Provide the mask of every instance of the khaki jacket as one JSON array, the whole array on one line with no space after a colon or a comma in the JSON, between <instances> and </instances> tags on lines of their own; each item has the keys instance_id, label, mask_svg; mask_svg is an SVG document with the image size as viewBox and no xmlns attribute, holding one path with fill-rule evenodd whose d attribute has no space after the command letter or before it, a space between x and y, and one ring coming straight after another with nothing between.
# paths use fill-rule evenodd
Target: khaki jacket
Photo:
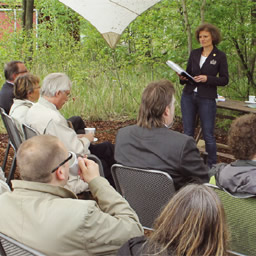
<instances>
[{"instance_id":1,"label":"khaki jacket","mask_svg":"<svg viewBox=\"0 0 256 256\"><path fill-rule=\"evenodd\" d=\"M94 255L115 255L118 249L129 239L133 237L143 235L143 230L135 213L124 198L111 187L106 179L102 177L98 177L90 182L89 186L92 196L97 200L80 200L70 191L64 188L47 184L34 182L16 180L12 181L14 190L13 192L6 192L0 196L0 203L1 207L0 216L1 220L0 225L0 232L5 234L47 255L55 256Z\"/></svg>"},{"instance_id":2,"label":"khaki jacket","mask_svg":"<svg viewBox=\"0 0 256 256\"><path fill-rule=\"evenodd\" d=\"M33 105L29 110L26 115L25 122L26 123L33 128L38 131L39 134L49 134L57 137L61 140L68 150L73 152L77 154L89 154L90 152L88 148L91 144L87 138L79 138L73 129L69 127L67 120L65 119L57 109L55 105L51 103L42 97L40 97L38 102Z\"/></svg>"}]
</instances>

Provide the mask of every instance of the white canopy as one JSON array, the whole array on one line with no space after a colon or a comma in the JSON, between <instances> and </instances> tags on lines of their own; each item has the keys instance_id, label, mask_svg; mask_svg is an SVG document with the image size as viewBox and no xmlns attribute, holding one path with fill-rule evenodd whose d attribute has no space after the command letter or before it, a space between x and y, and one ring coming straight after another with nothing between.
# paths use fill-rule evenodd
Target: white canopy
<instances>
[{"instance_id":1,"label":"white canopy","mask_svg":"<svg viewBox=\"0 0 256 256\"><path fill-rule=\"evenodd\" d=\"M71 8L82 16L87 20L100 32L111 48L115 47L122 33L127 26L138 16L152 6L162 0L58 0Z\"/></svg>"}]
</instances>

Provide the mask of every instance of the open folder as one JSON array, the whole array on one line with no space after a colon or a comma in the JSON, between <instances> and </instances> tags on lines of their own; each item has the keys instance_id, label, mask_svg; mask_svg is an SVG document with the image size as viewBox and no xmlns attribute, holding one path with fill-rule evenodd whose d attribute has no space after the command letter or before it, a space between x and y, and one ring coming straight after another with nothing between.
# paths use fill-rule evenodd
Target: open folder
<instances>
[{"instance_id":1,"label":"open folder","mask_svg":"<svg viewBox=\"0 0 256 256\"><path fill-rule=\"evenodd\" d=\"M169 60L166 63L167 65L180 75L185 77L189 80L195 82L196 82L193 77L178 65L175 63Z\"/></svg>"}]
</instances>

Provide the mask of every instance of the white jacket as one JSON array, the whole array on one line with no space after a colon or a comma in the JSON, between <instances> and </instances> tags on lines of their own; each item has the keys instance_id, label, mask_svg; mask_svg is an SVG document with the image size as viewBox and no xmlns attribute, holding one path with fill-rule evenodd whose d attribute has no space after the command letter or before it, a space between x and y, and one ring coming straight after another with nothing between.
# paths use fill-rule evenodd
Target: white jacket
<instances>
[{"instance_id":1,"label":"white jacket","mask_svg":"<svg viewBox=\"0 0 256 256\"><path fill-rule=\"evenodd\" d=\"M89 140L86 138L79 138L73 129L69 127L67 121L61 114L57 109L55 105L51 103L42 97L40 97L38 102L34 104L28 111L24 122L33 128L40 134L47 134L52 135L57 137L61 140L68 150L73 152L77 154L89 154L90 152L88 148L90 144ZM67 188L71 189L76 195L84 191L88 190L88 184L81 180L79 176L72 176L70 175L68 183Z\"/></svg>"},{"instance_id":2,"label":"white jacket","mask_svg":"<svg viewBox=\"0 0 256 256\"><path fill-rule=\"evenodd\" d=\"M90 142L87 138L83 137L84 138L79 138L73 129L69 127L67 120L65 119L57 109L56 106L42 97L40 97L38 102L33 105L29 110L26 115L25 122L30 126L36 130L41 134L47 134L52 135L57 137L61 140L68 150L73 152L77 154L89 154L90 152L88 148L90 144Z\"/></svg>"},{"instance_id":3,"label":"white jacket","mask_svg":"<svg viewBox=\"0 0 256 256\"><path fill-rule=\"evenodd\" d=\"M14 101L9 113L9 114L13 119L19 132L22 139L23 141L24 139L24 135L23 131L22 124L25 123L25 118L28 111L32 106L34 103L26 99L25 100L15 99L14 100Z\"/></svg>"}]
</instances>

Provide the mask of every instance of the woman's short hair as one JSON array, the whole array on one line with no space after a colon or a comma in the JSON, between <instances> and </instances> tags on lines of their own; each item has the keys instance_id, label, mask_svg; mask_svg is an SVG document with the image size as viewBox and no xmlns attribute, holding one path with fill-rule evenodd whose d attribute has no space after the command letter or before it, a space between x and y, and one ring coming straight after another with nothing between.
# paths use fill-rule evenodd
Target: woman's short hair
<instances>
[{"instance_id":1,"label":"woman's short hair","mask_svg":"<svg viewBox=\"0 0 256 256\"><path fill-rule=\"evenodd\" d=\"M59 165L65 158L65 148L64 146L57 137L49 135L39 135L31 138L23 142L20 146L17 153L17 163L20 173L22 179L28 181L47 183L51 181L51 171Z\"/></svg>"},{"instance_id":2,"label":"woman's short hair","mask_svg":"<svg viewBox=\"0 0 256 256\"><path fill-rule=\"evenodd\" d=\"M207 256L216 255L221 256L226 255L228 235L224 210L221 201L213 190L205 185L190 184L180 190L169 202L155 222L154 227L155 230L149 238L146 248L158 255L168 255L187 256L202 255Z\"/></svg>"},{"instance_id":3,"label":"woman's short hair","mask_svg":"<svg viewBox=\"0 0 256 256\"><path fill-rule=\"evenodd\" d=\"M235 157L236 159L247 160L251 160L256 153L256 114L248 114L237 118L237 119L232 122L229 132L228 137L228 144L230 148L232 153Z\"/></svg>"},{"instance_id":4,"label":"woman's short hair","mask_svg":"<svg viewBox=\"0 0 256 256\"><path fill-rule=\"evenodd\" d=\"M197 40L199 43L199 35L201 31L207 31L211 34L212 38L212 41L213 45L218 45L216 44L220 43L221 39L221 35L220 31L217 27L213 25L208 23L204 23L197 27L195 34Z\"/></svg>"},{"instance_id":5,"label":"woman's short hair","mask_svg":"<svg viewBox=\"0 0 256 256\"><path fill-rule=\"evenodd\" d=\"M20 99L22 100L27 99L28 94L33 92L34 90L34 86L37 84L39 84L40 80L38 77L29 73L27 73L25 74L20 76L15 79L14 84L14 95L16 99Z\"/></svg>"},{"instance_id":6,"label":"woman's short hair","mask_svg":"<svg viewBox=\"0 0 256 256\"><path fill-rule=\"evenodd\" d=\"M161 81L152 82L147 86L143 92L137 121L138 126L151 129L153 127L163 127L163 114L167 106L171 106L174 99L175 90L173 84L168 80L159 80Z\"/></svg>"},{"instance_id":7,"label":"woman's short hair","mask_svg":"<svg viewBox=\"0 0 256 256\"><path fill-rule=\"evenodd\" d=\"M42 96L54 97L57 92L60 91L66 91L71 89L72 84L69 78L66 74L62 73L51 73L44 78L42 86L40 91Z\"/></svg>"}]
</instances>

